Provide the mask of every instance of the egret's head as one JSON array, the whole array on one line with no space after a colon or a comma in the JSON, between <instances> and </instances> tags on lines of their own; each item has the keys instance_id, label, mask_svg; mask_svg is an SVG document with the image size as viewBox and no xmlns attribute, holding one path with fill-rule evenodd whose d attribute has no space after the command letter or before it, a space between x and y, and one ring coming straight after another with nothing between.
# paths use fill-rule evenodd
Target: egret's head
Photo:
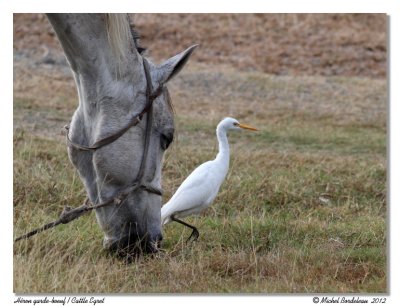
<instances>
[{"instance_id":1,"label":"egret's head","mask_svg":"<svg viewBox=\"0 0 400 306\"><path fill-rule=\"evenodd\" d=\"M258 131L258 129L248 125L240 123L239 121L233 118L228 117L224 119L218 124L218 128L221 128L227 130L225 131L232 130L238 130L245 129L253 131Z\"/></svg>"}]
</instances>

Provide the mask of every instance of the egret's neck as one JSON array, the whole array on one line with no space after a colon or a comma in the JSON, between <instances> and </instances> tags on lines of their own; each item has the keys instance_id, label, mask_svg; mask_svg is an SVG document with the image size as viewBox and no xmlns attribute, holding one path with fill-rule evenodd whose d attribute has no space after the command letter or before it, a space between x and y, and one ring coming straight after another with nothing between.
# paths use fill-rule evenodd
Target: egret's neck
<instances>
[{"instance_id":1,"label":"egret's neck","mask_svg":"<svg viewBox=\"0 0 400 306\"><path fill-rule=\"evenodd\" d=\"M227 135L227 133L225 129L218 127L216 131L217 137L219 144L219 152L216 158L217 159L223 160L227 162L229 165L229 145Z\"/></svg>"}]
</instances>

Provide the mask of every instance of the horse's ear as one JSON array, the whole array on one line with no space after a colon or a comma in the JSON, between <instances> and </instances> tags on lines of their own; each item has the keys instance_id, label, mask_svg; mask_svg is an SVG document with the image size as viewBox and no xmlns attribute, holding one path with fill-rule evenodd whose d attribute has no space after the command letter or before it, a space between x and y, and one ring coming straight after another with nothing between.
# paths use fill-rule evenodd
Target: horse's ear
<instances>
[{"instance_id":1,"label":"horse's ear","mask_svg":"<svg viewBox=\"0 0 400 306\"><path fill-rule=\"evenodd\" d=\"M165 83L169 81L169 80L179 73L186 63L194 50L198 45L197 44L188 48L184 51L170 58L157 67L157 81L160 83Z\"/></svg>"}]
</instances>

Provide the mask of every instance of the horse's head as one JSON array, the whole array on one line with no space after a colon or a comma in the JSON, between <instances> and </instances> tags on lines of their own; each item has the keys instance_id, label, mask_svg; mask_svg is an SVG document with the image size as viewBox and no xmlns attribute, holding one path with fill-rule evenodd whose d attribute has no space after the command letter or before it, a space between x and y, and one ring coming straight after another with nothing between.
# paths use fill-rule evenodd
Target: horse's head
<instances>
[{"instance_id":1,"label":"horse's head","mask_svg":"<svg viewBox=\"0 0 400 306\"><path fill-rule=\"evenodd\" d=\"M68 150L71 161L77 169L93 204L111 203L96 210L96 217L105 235L104 246L109 249L123 250L129 245L129 249L139 247L151 252L156 251L156 245L162 239L160 218L161 200L161 170L163 154L174 137L174 124L171 103L166 83L182 69L196 46L191 47L159 65L155 65L144 59L136 47L134 36L130 36L129 24L126 18L121 16L108 17L92 14L85 17L81 14L49 15L51 22L63 47L74 74L79 96L79 106L72 119L68 135L71 141ZM114 33L122 33L122 37L113 37Z\"/></svg>"}]
</instances>

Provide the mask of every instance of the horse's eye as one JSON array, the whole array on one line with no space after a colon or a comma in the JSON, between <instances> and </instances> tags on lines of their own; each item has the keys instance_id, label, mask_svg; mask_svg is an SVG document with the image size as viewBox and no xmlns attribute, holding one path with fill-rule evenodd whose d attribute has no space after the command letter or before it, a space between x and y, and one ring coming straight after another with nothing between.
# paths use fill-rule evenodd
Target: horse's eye
<instances>
[{"instance_id":1,"label":"horse's eye","mask_svg":"<svg viewBox=\"0 0 400 306\"><path fill-rule=\"evenodd\" d=\"M160 141L161 147L164 151L165 150L169 147L173 140L173 132L169 133L162 133L161 136Z\"/></svg>"}]
</instances>

